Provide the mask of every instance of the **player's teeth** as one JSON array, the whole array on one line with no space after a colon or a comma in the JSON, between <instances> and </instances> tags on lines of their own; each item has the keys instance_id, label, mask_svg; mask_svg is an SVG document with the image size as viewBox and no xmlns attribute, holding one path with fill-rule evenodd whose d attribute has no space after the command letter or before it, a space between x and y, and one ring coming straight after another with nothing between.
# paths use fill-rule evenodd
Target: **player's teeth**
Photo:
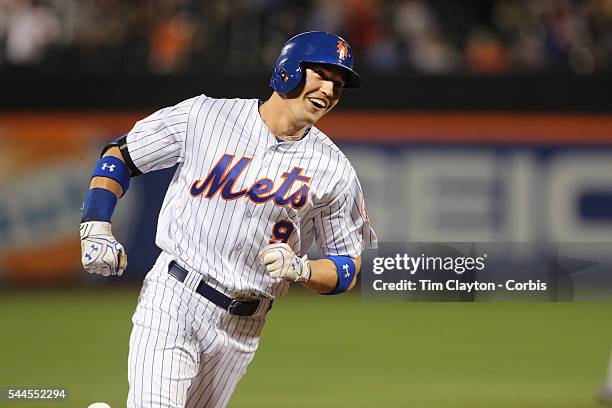
<instances>
[{"instance_id":1,"label":"player's teeth","mask_svg":"<svg viewBox=\"0 0 612 408\"><path fill-rule=\"evenodd\" d=\"M310 101L318 107L320 108L324 108L326 104L321 100L319 99L311 98Z\"/></svg>"}]
</instances>

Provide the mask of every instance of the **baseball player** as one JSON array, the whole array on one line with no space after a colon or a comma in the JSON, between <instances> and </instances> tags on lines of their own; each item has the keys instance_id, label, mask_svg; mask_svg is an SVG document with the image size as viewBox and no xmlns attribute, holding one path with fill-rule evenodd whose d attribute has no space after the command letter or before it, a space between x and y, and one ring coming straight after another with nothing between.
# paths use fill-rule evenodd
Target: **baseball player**
<instances>
[{"instance_id":1,"label":"baseball player","mask_svg":"<svg viewBox=\"0 0 612 408\"><path fill-rule=\"evenodd\" d=\"M289 39L275 64L270 85L274 93L264 102L254 99L217 99L201 95L156 112L136 123L130 132L105 148L102 158L95 167L83 211L80 229L83 266L87 272L105 275L121 275L128 262L123 246L112 236L110 220L118 198L127 192L131 177L178 164L159 214L156 243L163 250L145 279L134 316L129 348L128 374L129 384L127 407L224 407L255 353L267 311L288 290L291 282L298 282L320 294L340 294L353 288L361 265L360 255L363 249L375 247L376 238L366 214L362 189L352 166L335 144L313 125L338 103L342 88L358 88L362 82L353 68L353 57L348 43L337 35L321 32L307 32ZM325 258L309 260L306 252L315 240Z\"/></svg>"}]
</instances>

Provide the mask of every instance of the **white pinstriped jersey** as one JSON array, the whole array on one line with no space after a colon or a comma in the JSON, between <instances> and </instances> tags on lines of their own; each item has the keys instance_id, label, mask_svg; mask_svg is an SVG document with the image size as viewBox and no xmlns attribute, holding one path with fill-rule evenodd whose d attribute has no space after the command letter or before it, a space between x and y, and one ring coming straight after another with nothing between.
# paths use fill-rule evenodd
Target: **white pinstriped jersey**
<instances>
[{"instance_id":1,"label":"white pinstriped jersey","mask_svg":"<svg viewBox=\"0 0 612 408\"><path fill-rule=\"evenodd\" d=\"M367 218L361 187L354 170L346 157L326 135L314 127L299 141L279 142L263 123L258 110L259 101L255 99L215 99L202 95L161 110L138 122L127 136L127 148L134 163L142 173L179 165L167 191L159 217L156 242L162 250L175 257L186 268L201 273L205 281L230 295L243 294L264 294L274 297L282 296L290 286L286 281L269 277L257 259L258 251L271 242L286 242L299 255L303 255L315 241L325 255L359 256L362 250L376 246L376 237Z\"/></svg>"}]
</instances>

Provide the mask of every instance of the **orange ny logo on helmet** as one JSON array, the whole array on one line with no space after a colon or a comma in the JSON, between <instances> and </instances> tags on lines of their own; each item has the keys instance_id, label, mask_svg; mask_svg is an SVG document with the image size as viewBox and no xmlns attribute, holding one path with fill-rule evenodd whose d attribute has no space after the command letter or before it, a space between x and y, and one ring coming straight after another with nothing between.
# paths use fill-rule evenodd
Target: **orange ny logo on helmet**
<instances>
[{"instance_id":1,"label":"orange ny logo on helmet","mask_svg":"<svg viewBox=\"0 0 612 408\"><path fill-rule=\"evenodd\" d=\"M342 61L348 57L349 50L348 48L348 44L341 40L338 40L337 49L338 54L339 56L339 60Z\"/></svg>"}]
</instances>

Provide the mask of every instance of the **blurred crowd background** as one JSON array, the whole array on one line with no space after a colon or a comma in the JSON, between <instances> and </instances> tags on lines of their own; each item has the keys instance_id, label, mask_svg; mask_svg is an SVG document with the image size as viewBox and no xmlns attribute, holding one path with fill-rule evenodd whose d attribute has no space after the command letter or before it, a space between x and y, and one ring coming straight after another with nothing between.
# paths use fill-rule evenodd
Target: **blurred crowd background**
<instances>
[{"instance_id":1,"label":"blurred crowd background","mask_svg":"<svg viewBox=\"0 0 612 408\"><path fill-rule=\"evenodd\" d=\"M405 72L443 74L452 73L489 74L558 72L587 74L612 71L612 0L473 0L467 1L375 0L206 0L121 1L117 0L0 0L0 72L29 69L33 71L117 74L129 73L178 74L216 71L237 76L268 72L288 34L314 29L341 33L349 39L356 53L360 69L376 73Z\"/></svg>"}]
</instances>

